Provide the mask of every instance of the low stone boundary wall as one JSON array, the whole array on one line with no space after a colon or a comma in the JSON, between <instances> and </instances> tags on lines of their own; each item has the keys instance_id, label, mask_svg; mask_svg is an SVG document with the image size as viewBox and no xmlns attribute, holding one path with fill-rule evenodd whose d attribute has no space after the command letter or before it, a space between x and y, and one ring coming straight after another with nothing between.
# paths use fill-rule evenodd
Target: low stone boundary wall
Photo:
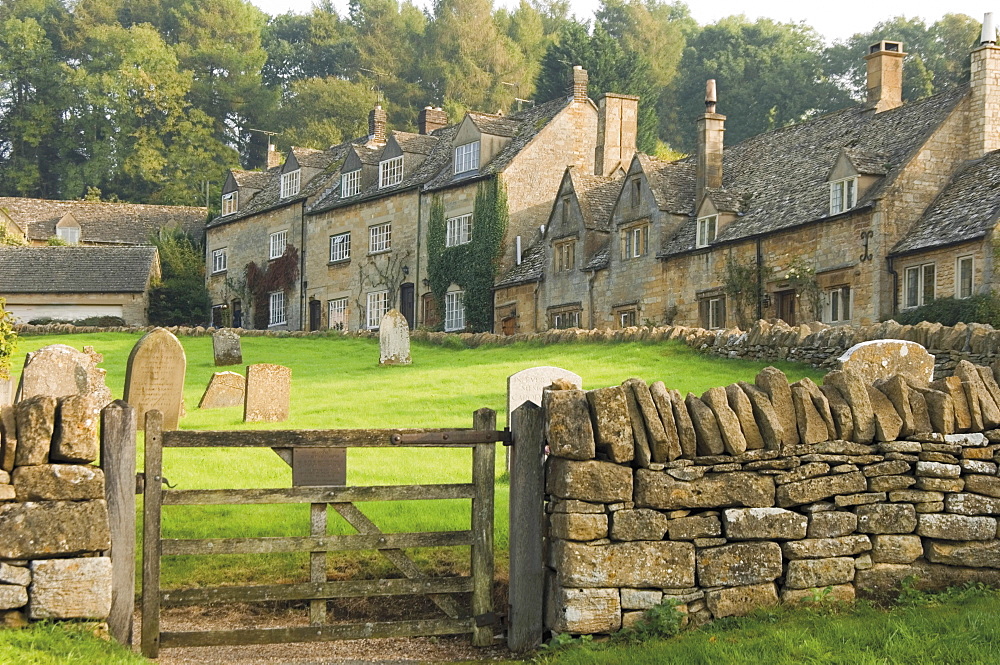
<instances>
[{"instance_id":1,"label":"low stone boundary wall","mask_svg":"<svg viewBox=\"0 0 1000 665\"><path fill-rule=\"evenodd\" d=\"M823 597L849 601L857 594L891 593L910 575L923 587L942 587L974 581L1000 585L1000 475L1000 388L991 370L962 361L953 376L927 384L926 378L893 376L868 384L852 372L831 371L821 388L806 378L790 386L781 371L766 367L754 382L711 389L699 398L633 378L618 386L588 391L548 389L543 399L545 434L550 453L545 484L548 531L546 628L561 633L611 633L630 625L656 604L672 600L695 624L781 602L800 603Z\"/></svg>"}]
</instances>

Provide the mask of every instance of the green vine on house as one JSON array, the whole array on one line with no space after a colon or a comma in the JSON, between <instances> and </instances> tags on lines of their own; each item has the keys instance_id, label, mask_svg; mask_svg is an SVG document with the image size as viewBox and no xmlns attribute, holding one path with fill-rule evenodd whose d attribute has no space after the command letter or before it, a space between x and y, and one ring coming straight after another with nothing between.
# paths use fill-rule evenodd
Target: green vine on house
<instances>
[{"instance_id":1,"label":"green vine on house","mask_svg":"<svg viewBox=\"0 0 1000 665\"><path fill-rule=\"evenodd\" d=\"M246 265L244 273L246 289L252 294L252 317L254 328L259 329L267 329L269 312L269 294L278 291L283 291L287 295L294 285L299 275L299 252L293 245L287 245L284 253L281 257L272 260L263 268L252 262Z\"/></svg>"},{"instance_id":2,"label":"green vine on house","mask_svg":"<svg viewBox=\"0 0 1000 665\"><path fill-rule=\"evenodd\" d=\"M756 315L758 306L761 302L764 294L764 285L773 270L764 263L759 263L754 259L740 260L730 252L727 256L723 281L723 290L731 306L732 311L736 317L738 326L744 330L748 329Z\"/></svg>"},{"instance_id":3,"label":"green vine on house","mask_svg":"<svg viewBox=\"0 0 1000 665\"><path fill-rule=\"evenodd\" d=\"M434 198L431 205L428 233L428 279L439 311L443 312L446 292L453 283L464 290L464 298L466 327L473 332L490 331L493 323L493 285L499 270L503 239L506 233L509 218L506 190L500 179L495 177L479 183L473 210L473 223L470 242L447 248L447 225L444 203L439 195Z\"/></svg>"}]
</instances>

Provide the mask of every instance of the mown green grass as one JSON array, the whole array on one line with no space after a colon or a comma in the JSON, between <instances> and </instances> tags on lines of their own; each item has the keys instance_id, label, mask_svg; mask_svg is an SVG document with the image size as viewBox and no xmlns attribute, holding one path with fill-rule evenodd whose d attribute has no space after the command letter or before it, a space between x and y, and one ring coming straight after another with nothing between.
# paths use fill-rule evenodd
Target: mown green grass
<instances>
[{"instance_id":1,"label":"mown green grass","mask_svg":"<svg viewBox=\"0 0 1000 665\"><path fill-rule=\"evenodd\" d=\"M8 665L147 665L152 662L130 651L113 640L103 639L95 635L94 624L81 624L46 622L39 622L21 630L0 630L0 663Z\"/></svg>"}]
</instances>

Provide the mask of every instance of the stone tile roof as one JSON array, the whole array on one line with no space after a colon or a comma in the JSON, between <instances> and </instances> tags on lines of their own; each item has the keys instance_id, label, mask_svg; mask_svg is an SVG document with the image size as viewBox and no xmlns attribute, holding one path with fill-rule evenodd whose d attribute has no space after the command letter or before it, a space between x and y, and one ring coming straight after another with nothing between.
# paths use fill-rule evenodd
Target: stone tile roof
<instances>
[{"instance_id":1,"label":"stone tile roof","mask_svg":"<svg viewBox=\"0 0 1000 665\"><path fill-rule=\"evenodd\" d=\"M608 177L591 175L572 165L569 170L575 194L580 206L585 228L589 230L598 230L609 231L611 227L611 216L624 183L624 177L620 175Z\"/></svg>"},{"instance_id":2,"label":"stone tile roof","mask_svg":"<svg viewBox=\"0 0 1000 665\"><path fill-rule=\"evenodd\" d=\"M145 291L158 256L155 247L91 247L75 246L71 247L0 247L0 295L7 293L141 293Z\"/></svg>"},{"instance_id":3,"label":"stone tile roof","mask_svg":"<svg viewBox=\"0 0 1000 665\"><path fill-rule=\"evenodd\" d=\"M950 182L926 210L920 219L892 249L890 256L982 238L996 225L1000 214L1000 151L993 151L983 158L967 164L959 170Z\"/></svg>"},{"instance_id":4,"label":"stone tile roof","mask_svg":"<svg viewBox=\"0 0 1000 665\"><path fill-rule=\"evenodd\" d=\"M473 112L470 112L469 115L474 124L484 133L496 136L512 137L516 136L520 128L518 123L515 119L499 115Z\"/></svg>"},{"instance_id":5,"label":"stone tile roof","mask_svg":"<svg viewBox=\"0 0 1000 665\"><path fill-rule=\"evenodd\" d=\"M437 137L432 134L426 135L414 133L398 131L394 131L392 135L396 140L403 152L429 155L438 143Z\"/></svg>"},{"instance_id":6,"label":"stone tile roof","mask_svg":"<svg viewBox=\"0 0 1000 665\"><path fill-rule=\"evenodd\" d=\"M874 175L883 175L888 174L891 158L887 153L871 152L865 151L855 148L847 148L844 152L859 174Z\"/></svg>"},{"instance_id":7,"label":"stone tile roof","mask_svg":"<svg viewBox=\"0 0 1000 665\"><path fill-rule=\"evenodd\" d=\"M597 271L608 267L610 260L610 243L608 243L594 254L583 267L582 270L587 271Z\"/></svg>"},{"instance_id":8,"label":"stone tile roof","mask_svg":"<svg viewBox=\"0 0 1000 665\"><path fill-rule=\"evenodd\" d=\"M666 162L644 154L637 153L637 157L650 185L651 190L660 210L666 212L676 214L690 214L695 190L695 166L693 162Z\"/></svg>"},{"instance_id":9,"label":"stone tile roof","mask_svg":"<svg viewBox=\"0 0 1000 665\"><path fill-rule=\"evenodd\" d=\"M192 235L200 241L204 236L205 221L207 217L207 209L202 207L173 206L83 201L63 201L10 197L0 197L0 208L26 232L29 240L44 241L56 234L56 225L66 214L71 214L81 227L81 242L122 245L149 245L151 238L162 228L177 227Z\"/></svg>"},{"instance_id":10,"label":"stone tile roof","mask_svg":"<svg viewBox=\"0 0 1000 665\"><path fill-rule=\"evenodd\" d=\"M501 276L497 281L494 288L506 288L522 284L541 281L543 277L545 258L545 245L544 240L540 239L522 253L522 260L520 264L514 266Z\"/></svg>"},{"instance_id":11,"label":"stone tile roof","mask_svg":"<svg viewBox=\"0 0 1000 665\"><path fill-rule=\"evenodd\" d=\"M325 169L333 159L331 151L293 146L291 151L300 167Z\"/></svg>"},{"instance_id":12,"label":"stone tile roof","mask_svg":"<svg viewBox=\"0 0 1000 665\"><path fill-rule=\"evenodd\" d=\"M238 170L232 170L231 172L238 186L251 188L260 190L266 185L272 174L271 172ZM279 167L275 167L275 170Z\"/></svg>"},{"instance_id":13,"label":"stone tile roof","mask_svg":"<svg viewBox=\"0 0 1000 665\"><path fill-rule=\"evenodd\" d=\"M872 186L859 201L857 208L869 206L892 181L897 168L905 163L926 138L947 116L967 93L968 86L958 86L943 93L876 114L859 105L753 137L726 149L724 156L723 185L742 203L742 213L719 234L716 243L758 236L830 216L828 174L842 151L848 149L885 159L887 176ZM696 221L693 217L680 227L673 237L666 240L659 256L669 256L694 250ZM693 199L686 212L692 213ZM695 158L689 157L684 162L693 163Z\"/></svg>"}]
</instances>

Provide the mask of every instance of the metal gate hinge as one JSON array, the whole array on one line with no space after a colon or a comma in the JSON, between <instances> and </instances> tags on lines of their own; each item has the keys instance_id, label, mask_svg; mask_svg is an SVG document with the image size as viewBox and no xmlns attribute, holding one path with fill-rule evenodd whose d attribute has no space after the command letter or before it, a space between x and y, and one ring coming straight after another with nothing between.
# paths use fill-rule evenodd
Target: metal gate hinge
<instances>
[{"instance_id":1,"label":"metal gate hinge","mask_svg":"<svg viewBox=\"0 0 1000 665\"><path fill-rule=\"evenodd\" d=\"M500 616L494 612L489 612L489 613L478 615L474 617L474 622L477 627L481 627L499 624L501 621Z\"/></svg>"}]
</instances>

